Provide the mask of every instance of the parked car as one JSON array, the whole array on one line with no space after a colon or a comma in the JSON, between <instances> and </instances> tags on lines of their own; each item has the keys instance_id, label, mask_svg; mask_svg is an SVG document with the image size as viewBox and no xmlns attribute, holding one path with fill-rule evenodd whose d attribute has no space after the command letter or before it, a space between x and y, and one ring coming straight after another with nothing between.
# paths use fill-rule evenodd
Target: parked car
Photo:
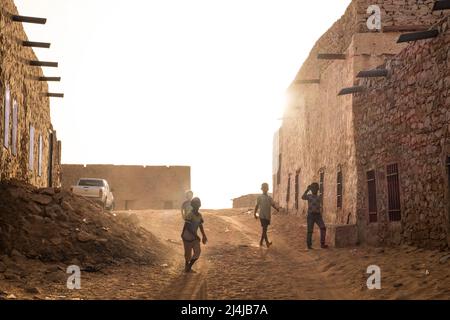
<instances>
[{"instance_id":1,"label":"parked car","mask_svg":"<svg viewBox=\"0 0 450 320\"><path fill-rule=\"evenodd\" d=\"M108 182L104 179L88 178L81 178L76 185L71 187L71 192L77 195L83 196L91 199L100 204L104 208L108 210L114 210L114 197L111 189Z\"/></svg>"}]
</instances>

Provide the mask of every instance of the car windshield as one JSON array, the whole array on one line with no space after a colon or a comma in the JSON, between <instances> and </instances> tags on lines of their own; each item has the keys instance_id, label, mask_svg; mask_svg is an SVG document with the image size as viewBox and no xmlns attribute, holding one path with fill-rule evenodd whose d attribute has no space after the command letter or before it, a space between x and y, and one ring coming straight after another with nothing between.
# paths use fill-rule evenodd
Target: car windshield
<instances>
[{"instance_id":1,"label":"car windshield","mask_svg":"<svg viewBox=\"0 0 450 320\"><path fill-rule=\"evenodd\" d=\"M104 185L104 184L103 180L84 179L81 179L78 185L81 186L88 186L99 187L103 187Z\"/></svg>"}]
</instances>

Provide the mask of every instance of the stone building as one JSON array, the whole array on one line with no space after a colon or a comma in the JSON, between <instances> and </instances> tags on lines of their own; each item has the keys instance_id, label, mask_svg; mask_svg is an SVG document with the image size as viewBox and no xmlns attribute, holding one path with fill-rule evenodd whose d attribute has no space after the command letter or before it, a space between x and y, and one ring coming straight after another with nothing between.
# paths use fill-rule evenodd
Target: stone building
<instances>
[{"instance_id":1,"label":"stone building","mask_svg":"<svg viewBox=\"0 0 450 320\"><path fill-rule=\"evenodd\" d=\"M389 70L389 77L381 79L367 79L360 82L367 90L353 97L358 189L360 193L357 199L357 210L360 238L369 242L419 243L429 246L438 246L446 242L450 243L449 231L450 203L449 199L450 169L450 14L434 27L439 30L439 35L436 39L423 40L412 43L395 57L388 59L383 67Z\"/></svg>"},{"instance_id":2,"label":"stone building","mask_svg":"<svg viewBox=\"0 0 450 320\"><path fill-rule=\"evenodd\" d=\"M249 195L244 195L240 197L233 199L233 208L254 208L256 204L257 199L260 194L247 194ZM272 194L268 194L271 196L272 196Z\"/></svg>"},{"instance_id":3,"label":"stone building","mask_svg":"<svg viewBox=\"0 0 450 320\"><path fill-rule=\"evenodd\" d=\"M31 66L29 62L38 60L31 47L26 47L23 42L28 40L21 22L13 21L13 17L18 15L17 9L12 0L0 0L0 111L0 180L16 179L27 182L39 187L59 186L61 142L57 140L56 133L53 129L50 117L50 104L48 95L48 86L40 66Z\"/></svg>"},{"instance_id":4,"label":"stone building","mask_svg":"<svg viewBox=\"0 0 450 320\"><path fill-rule=\"evenodd\" d=\"M396 244L403 242L434 246L445 245L448 232L448 181L443 178L448 176L448 152L446 145L450 142L448 134L449 110L448 90L449 60L449 34L445 12L431 10L435 1L373 1L353 0L342 18L338 21L319 39L288 90L290 101L286 109L282 125L274 140L274 173L274 199L294 214L306 214L306 204L300 198L309 183L318 182L324 198L323 213L333 237L345 229L344 236L352 241L374 244ZM436 39L397 44L398 37L405 32L421 31L440 27L440 32ZM381 30L369 30L366 22L370 16L367 10L371 4L377 4L381 10ZM358 73L375 69L387 71L387 75L373 80L360 80ZM351 88L361 93L337 96L342 88Z\"/></svg>"},{"instance_id":5,"label":"stone building","mask_svg":"<svg viewBox=\"0 0 450 320\"><path fill-rule=\"evenodd\" d=\"M109 183L112 189L115 200L115 210L121 210L160 209L177 209L181 207L182 203L185 199L185 192L191 188L190 173L190 167L182 166L126 166L104 165L76 165L62 164L62 184L64 189L68 189L73 185L75 185L80 178L97 178L106 179Z\"/></svg>"}]
</instances>

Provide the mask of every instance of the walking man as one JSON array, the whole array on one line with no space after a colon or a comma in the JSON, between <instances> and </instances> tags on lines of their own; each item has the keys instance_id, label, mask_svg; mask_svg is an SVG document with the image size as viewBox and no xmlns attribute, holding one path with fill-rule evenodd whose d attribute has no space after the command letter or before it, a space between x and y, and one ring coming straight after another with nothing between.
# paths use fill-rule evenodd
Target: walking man
<instances>
[{"instance_id":1,"label":"walking man","mask_svg":"<svg viewBox=\"0 0 450 320\"><path fill-rule=\"evenodd\" d=\"M321 248L328 248L325 242L326 238L326 227L321 214L322 208L322 194L318 195L319 189L319 183L313 183L309 185L302 197L303 200L308 201L307 227L307 245L308 249L312 249L312 239L314 224L318 225L320 229ZM311 194L308 192L311 191Z\"/></svg>"},{"instance_id":2,"label":"walking man","mask_svg":"<svg viewBox=\"0 0 450 320\"><path fill-rule=\"evenodd\" d=\"M281 208L276 205L273 200L268 194L269 186L267 183L263 183L261 187L263 194L257 198L257 203L255 207L254 214L255 219L258 219L257 213L259 209L259 218L261 223L262 229L262 233L260 241L260 246L262 246L264 240L268 249L273 243L269 241L267 233L268 229L271 222L271 208L273 207L279 212Z\"/></svg>"},{"instance_id":3,"label":"walking man","mask_svg":"<svg viewBox=\"0 0 450 320\"><path fill-rule=\"evenodd\" d=\"M185 272L192 272L192 267L197 260L199 259L201 251L200 238L197 233L198 229L200 229L202 236L202 243L205 245L207 242L207 238L203 226L204 221L200 212L198 211L201 206L201 202L199 198L193 198L191 202L192 211L185 217L185 222L181 236L183 241L185 254Z\"/></svg>"}]
</instances>

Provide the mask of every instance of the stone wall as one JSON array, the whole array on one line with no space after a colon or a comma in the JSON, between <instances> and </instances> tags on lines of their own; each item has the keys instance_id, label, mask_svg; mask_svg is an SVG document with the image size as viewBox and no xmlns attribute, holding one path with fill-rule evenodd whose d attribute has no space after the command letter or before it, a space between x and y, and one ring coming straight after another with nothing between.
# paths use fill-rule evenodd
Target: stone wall
<instances>
[{"instance_id":1,"label":"stone wall","mask_svg":"<svg viewBox=\"0 0 450 320\"><path fill-rule=\"evenodd\" d=\"M332 62L328 61L318 61L316 57L318 53L344 53L349 47L355 34L360 33L370 33L379 34L380 32L372 31L368 29L366 23L369 16L367 10L370 5L378 5L381 10L381 16L383 32L384 34L388 33L388 28L396 27L415 26L431 26L445 15L442 11L431 12L434 4L435 0L353 0L340 20L334 23L330 29L318 40L312 49L308 58L303 64L295 79L314 79L319 78L322 71L328 67Z\"/></svg>"},{"instance_id":2,"label":"stone wall","mask_svg":"<svg viewBox=\"0 0 450 320\"><path fill-rule=\"evenodd\" d=\"M431 11L434 1L369 1L353 0L343 17L332 26L317 42L287 91L289 99L279 133L279 156L273 155L274 162L281 158L281 169L273 175L275 188L274 199L282 206L287 208L289 213L306 215L307 205L300 198L309 183L320 181L321 174L323 174L324 205L323 214L327 224L357 224L361 191L358 177L358 155L356 151L355 138L354 98L352 95L338 96L338 92L343 88L357 85L359 81L356 76L360 71L373 69L403 51L408 45L395 43L401 33L392 27L403 28L407 26L420 29L437 23L444 13ZM365 24L368 18L367 9L370 4L378 4L382 10L382 28L389 31L374 32L369 30ZM345 60L317 60L318 53L334 53L345 54ZM338 173L342 173L342 206L338 208ZM320 84L299 84L297 80L309 80L319 78ZM397 229L391 232L398 234Z\"/></svg>"},{"instance_id":3,"label":"stone wall","mask_svg":"<svg viewBox=\"0 0 450 320\"><path fill-rule=\"evenodd\" d=\"M176 209L180 207L185 198L185 192L191 188L190 175L190 167L186 167L176 166L172 167L158 166L125 166L103 165L74 165L64 164L62 167L62 184L64 189L68 189L77 183L79 178L97 178L106 179L112 188L115 199L115 208L119 210L130 209L134 210L145 209Z\"/></svg>"},{"instance_id":4,"label":"stone wall","mask_svg":"<svg viewBox=\"0 0 450 320\"><path fill-rule=\"evenodd\" d=\"M368 88L366 92L355 95L353 109L355 117L356 141L356 151L358 162L359 195L358 200L358 214L360 238L370 243L378 243L395 244L404 242L427 246L435 246L446 245L449 223L448 174L445 161L450 154L450 18L446 17L439 25L440 35L434 39L414 42L394 58L387 60L385 66L389 71L389 77L362 81L361 84ZM386 177L386 165L398 162L401 200L401 222L390 222L388 217ZM378 223L368 223L368 208L366 173L369 169L377 172L377 193Z\"/></svg>"},{"instance_id":5,"label":"stone wall","mask_svg":"<svg viewBox=\"0 0 450 320\"><path fill-rule=\"evenodd\" d=\"M22 47L21 41L28 40L21 23L13 22L11 18L11 14L19 14L12 0L0 0L0 104L1 108L0 121L0 166L1 170L0 179L4 180L13 179L18 179L40 187L44 187L49 185L58 186L60 182L59 176L60 142L57 141L56 134L52 127L50 116L50 103L45 94L49 90L46 82L36 81L37 77L44 76L41 67L33 67L26 64L30 60L38 60L31 48ZM34 127L33 151L33 160L30 166L30 126ZM14 110L17 106L17 126L14 125ZM9 87L9 104L5 101ZM38 160L41 153L41 161Z\"/></svg>"}]
</instances>

